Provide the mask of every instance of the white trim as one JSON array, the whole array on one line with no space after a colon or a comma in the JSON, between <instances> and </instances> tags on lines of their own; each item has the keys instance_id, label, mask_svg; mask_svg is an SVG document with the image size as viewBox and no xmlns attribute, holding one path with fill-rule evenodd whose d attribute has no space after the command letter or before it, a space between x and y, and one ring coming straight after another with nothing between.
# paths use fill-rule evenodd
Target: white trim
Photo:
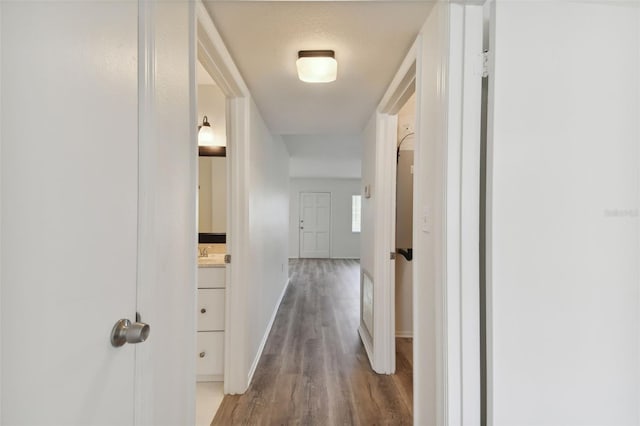
<instances>
[{"instance_id":1,"label":"white trim","mask_svg":"<svg viewBox=\"0 0 640 426\"><path fill-rule=\"evenodd\" d=\"M196 8L197 20L198 58L219 87L228 98L235 97L249 97L249 91L239 71L225 45L210 16L201 0L197 0Z\"/></svg>"},{"instance_id":2,"label":"white trim","mask_svg":"<svg viewBox=\"0 0 640 426\"><path fill-rule=\"evenodd\" d=\"M395 336L397 338L413 338L413 331L396 331Z\"/></svg>"},{"instance_id":3,"label":"white trim","mask_svg":"<svg viewBox=\"0 0 640 426\"><path fill-rule=\"evenodd\" d=\"M265 346L272 328L279 309L285 294L287 290L290 283L289 278L286 282L277 302L268 324L260 344L258 350L249 370L247 378L248 383L250 384L252 380L254 374L263 352Z\"/></svg>"},{"instance_id":4,"label":"white trim","mask_svg":"<svg viewBox=\"0 0 640 426\"><path fill-rule=\"evenodd\" d=\"M338 256L334 256L329 259L344 260L360 260L360 257L348 257ZM298 260L303 258L297 257L290 257L287 259L292 260Z\"/></svg>"},{"instance_id":5,"label":"white trim","mask_svg":"<svg viewBox=\"0 0 640 426\"><path fill-rule=\"evenodd\" d=\"M152 284L157 281L153 267L156 257L155 233L152 220L149 220L155 203L155 194L153 186L156 167L154 144L155 140L155 85L156 81L155 68L155 3L139 1L138 6L138 203L137 271L136 310L146 315L154 309L154 289ZM136 345L134 391L134 425L147 425L153 418L153 405L148 403L153 390L153 374L151 366L152 348L148 345ZM189 358L188 362L192 365L195 373L195 361ZM196 399L194 393L188 400Z\"/></svg>"},{"instance_id":6,"label":"white trim","mask_svg":"<svg viewBox=\"0 0 640 426\"><path fill-rule=\"evenodd\" d=\"M197 375L196 380L196 382L223 382L224 380L224 375Z\"/></svg>"},{"instance_id":7,"label":"white trim","mask_svg":"<svg viewBox=\"0 0 640 426\"><path fill-rule=\"evenodd\" d=\"M248 386L246 376L248 357L247 337L249 328L247 298L248 271L242 267L235 267L235 265L245 265L250 263L249 242L249 202L248 197L249 175L249 115L250 107L248 98L227 99L227 126L229 143L227 149L228 198L227 231L227 250L231 255L231 263L227 265L226 273L225 312L225 337L224 390L225 394L237 394L244 393Z\"/></svg>"},{"instance_id":8,"label":"white trim","mask_svg":"<svg viewBox=\"0 0 640 426\"><path fill-rule=\"evenodd\" d=\"M464 24L464 53L462 122L461 181L460 229L461 235L460 266L460 279L461 297L460 301L461 341L460 363L461 367L461 424L465 426L481 426L480 305L480 289L479 285L480 269L480 184L481 139L482 67L483 40L478 35L483 33L483 5L466 5L465 9Z\"/></svg>"},{"instance_id":9,"label":"white trim","mask_svg":"<svg viewBox=\"0 0 640 426\"><path fill-rule=\"evenodd\" d=\"M400 66L378 106L378 111L387 114L396 115L415 91L416 71L416 62L419 43L419 39L416 39L403 60Z\"/></svg>"},{"instance_id":10,"label":"white trim","mask_svg":"<svg viewBox=\"0 0 640 426\"><path fill-rule=\"evenodd\" d=\"M372 368L374 367L371 361L373 358L373 345L371 341L371 337L363 323L358 328L358 332L366 352Z\"/></svg>"},{"instance_id":11,"label":"white trim","mask_svg":"<svg viewBox=\"0 0 640 426\"><path fill-rule=\"evenodd\" d=\"M462 110L464 34L464 5L453 3L449 8L448 44L449 48L448 58L447 111L446 157L445 182L445 217L446 236L443 240L446 252L443 265L447 282L442 287L443 309L442 313L445 330L443 330L444 360L443 383L446 405L444 414L446 424L460 426L462 421L461 383L462 379L461 364L461 290L460 286L461 278L460 262L461 244L461 194Z\"/></svg>"},{"instance_id":12,"label":"white trim","mask_svg":"<svg viewBox=\"0 0 640 426\"><path fill-rule=\"evenodd\" d=\"M234 266L250 264L249 217L249 139L250 99L247 87L212 20L202 2L198 0L196 4L198 48L197 55L203 66L211 75L227 98L226 118L227 122L227 166L228 189L227 224L227 250L232 260L226 269L225 314L225 335L224 390L225 394L237 394L245 392L249 384L247 379L248 355L247 341L248 331L248 307L246 301L248 275L246 268Z\"/></svg>"},{"instance_id":13,"label":"white trim","mask_svg":"<svg viewBox=\"0 0 640 426\"><path fill-rule=\"evenodd\" d=\"M429 283L413 287L414 387L414 424L465 425L479 424L479 336L479 314L478 283L478 229L479 205L479 193L474 185L479 186L479 124L480 98L474 98L482 82L469 71L475 64L471 52L465 49L465 41L481 43L481 22L477 33L477 11L473 16L474 26L465 26L466 10L472 6L438 1L379 105L377 123L376 157L378 209L375 244L375 275L377 284L374 302L376 319L387 317L382 325L377 320L374 340L374 365L384 361L388 370L395 353L395 331L392 327L395 309L393 294L394 280L387 252L392 245L393 212L386 211L384 203L394 204L394 179L395 161L385 161L379 157L396 157L388 152L396 147L396 134L389 129L397 112L415 86L416 98L416 120L414 180L414 227L413 234L414 256L413 283Z\"/></svg>"},{"instance_id":14,"label":"white trim","mask_svg":"<svg viewBox=\"0 0 640 426\"><path fill-rule=\"evenodd\" d=\"M390 253L395 251L395 200L397 119L397 115L377 113L376 140L376 167L375 186L377 190L377 195L374 199L376 213L375 217L374 260L374 308L373 359L374 370L381 374L393 374L395 370L395 260L391 259ZM402 94L399 98L406 97Z\"/></svg>"},{"instance_id":15,"label":"white trim","mask_svg":"<svg viewBox=\"0 0 640 426\"><path fill-rule=\"evenodd\" d=\"M0 419L2 419L2 382L3 384L2 377L2 327L1 314L0 316ZM0 226L0 306L1 306L3 282L2 281L2 261L3 257L2 252L2 227ZM1 171L2 157L2 117L3 119L2 110L2 102L0 102L0 169ZM1 225L3 199L2 196L2 184L1 173L0 176L0 225ZM2 55L0 55L0 101L2 98ZM0 22L2 22L2 18L3 2L0 2ZM0 31L0 46L2 46L2 31Z\"/></svg>"},{"instance_id":16,"label":"white trim","mask_svg":"<svg viewBox=\"0 0 640 426\"><path fill-rule=\"evenodd\" d=\"M494 385L493 376L494 368L493 364L494 360L493 305L493 220L493 194L494 148L493 144L494 136L494 90L496 82L495 73L496 54L495 50L496 30L496 4L494 0L488 4L490 9L489 30L490 52L488 59L488 89L486 117L487 123L486 147L485 210L485 308L486 315L485 320L485 333L486 405L486 425L495 425L494 418Z\"/></svg>"},{"instance_id":17,"label":"white trim","mask_svg":"<svg viewBox=\"0 0 640 426\"><path fill-rule=\"evenodd\" d=\"M397 113L415 91L417 54L420 42L418 37L408 52L379 104L376 119L376 169L375 186L377 190L376 205L374 249L374 276L378 277L374 285L374 326L372 366L377 373L394 374L395 367L395 261L390 258L390 253L395 252L396 162L397 136Z\"/></svg>"},{"instance_id":18,"label":"white trim","mask_svg":"<svg viewBox=\"0 0 640 426\"><path fill-rule=\"evenodd\" d=\"M162 158L159 154L158 144L170 144L175 142L161 139L163 122L158 120L162 106L157 100L157 79L156 70L159 54L164 53L169 46L159 40L169 21L158 8L162 6L155 2L139 1L138 7L138 212L136 309L142 316L142 321L149 321L152 327L163 327L155 322L163 314L159 311L167 298L158 294L159 273L158 264L160 257L157 241L158 230L157 211L158 177L163 173L157 168ZM194 3L185 3L180 12L187 20L183 34L187 40L190 50L172 60L187 60L188 71L181 83L188 87L188 104L183 102L188 110L182 119L175 121L187 131L188 140L179 145L180 153L189 156L188 169L182 171L180 183L191 201L191 207L183 207L194 214L184 219L180 243L196 248L197 244L197 228L195 212L197 195L197 127L188 123L196 123L195 35L196 27ZM135 346L134 393L134 425L145 425L157 422L158 402L153 396L163 394L157 391L157 378L154 373L161 367L159 359L156 355L160 349L153 337L153 331L149 343ZM176 343L186 355L181 364L188 377L195 377L196 369L196 329L197 265L195 251L186 253L178 260L185 287L175 312L194 313L175 325ZM183 413L176 414L187 422L193 422L195 411L195 387L191 380L184 380L179 393L184 398Z\"/></svg>"}]
</instances>

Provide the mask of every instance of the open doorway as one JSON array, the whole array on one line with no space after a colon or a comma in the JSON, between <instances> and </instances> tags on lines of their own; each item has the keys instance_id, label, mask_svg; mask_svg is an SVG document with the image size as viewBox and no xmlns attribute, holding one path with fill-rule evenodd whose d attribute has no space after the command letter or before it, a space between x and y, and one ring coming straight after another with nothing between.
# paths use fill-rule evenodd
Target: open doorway
<instances>
[{"instance_id":1,"label":"open doorway","mask_svg":"<svg viewBox=\"0 0 640 426\"><path fill-rule=\"evenodd\" d=\"M414 187L413 176L415 137L415 120L416 102L414 93L406 102L398 113L397 143L396 154L396 203L395 238L396 255L395 266L395 324L396 354L396 374L412 379L413 373L413 225L413 209ZM409 385L406 399L412 402L412 387Z\"/></svg>"},{"instance_id":2,"label":"open doorway","mask_svg":"<svg viewBox=\"0 0 640 426\"><path fill-rule=\"evenodd\" d=\"M224 94L199 61L196 68L197 91L198 143L198 196L197 200L198 224L197 319L196 382L196 426L205 426L210 424L224 396L224 362L225 306L226 279L225 268L228 192L226 147L227 143L226 124L226 99Z\"/></svg>"}]
</instances>

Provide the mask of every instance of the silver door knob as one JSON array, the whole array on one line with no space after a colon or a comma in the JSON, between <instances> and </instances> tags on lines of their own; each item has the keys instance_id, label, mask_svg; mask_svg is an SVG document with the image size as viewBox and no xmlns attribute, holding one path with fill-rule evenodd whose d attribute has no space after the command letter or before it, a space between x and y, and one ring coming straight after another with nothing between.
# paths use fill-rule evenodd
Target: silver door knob
<instances>
[{"instance_id":1,"label":"silver door knob","mask_svg":"<svg viewBox=\"0 0 640 426\"><path fill-rule=\"evenodd\" d=\"M136 322L132 323L129 319L120 319L114 326L111 333L111 342L112 346L117 347L123 346L126 343L140 343L146 341L150 332L150 325L140 322Z\"/></svg>"}]
</instances>

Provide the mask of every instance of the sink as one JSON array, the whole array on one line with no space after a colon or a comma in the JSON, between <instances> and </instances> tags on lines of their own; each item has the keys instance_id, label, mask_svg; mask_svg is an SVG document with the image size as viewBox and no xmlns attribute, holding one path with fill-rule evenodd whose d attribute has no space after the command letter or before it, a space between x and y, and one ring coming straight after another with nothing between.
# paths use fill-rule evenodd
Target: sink
<instances>
[{"instance_id":1,"label":"sink","mask_svg":"<svg viewBox=\"0 0 640 426\"><path fill-rule=\"evenodd\" d=\"M198 264L205 265L224 265L224 260L225 254L220 253L216 253L214 254L210 254L207 256L202 256L198 257Z\"/></svg>"}]
</instances>

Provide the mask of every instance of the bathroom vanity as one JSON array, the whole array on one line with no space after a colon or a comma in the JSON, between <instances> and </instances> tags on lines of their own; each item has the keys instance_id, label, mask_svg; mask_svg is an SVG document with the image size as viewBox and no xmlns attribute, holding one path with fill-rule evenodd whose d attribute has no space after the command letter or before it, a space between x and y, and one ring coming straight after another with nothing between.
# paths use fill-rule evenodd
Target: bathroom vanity
<instances>
[{"instance_id":1,"label":"bathroom vanity","mask_svg":"<svg viewBox=\"0 0 640 426\"><path fill-rule=\"evenodd\" d=\"M197 381L223 381L224 357L225 292L225 267L223 254L217 254L198 258L198 299L197 304L198 314L197 350L196 354L197 364Z\"/></svg>"}]
</instances>

